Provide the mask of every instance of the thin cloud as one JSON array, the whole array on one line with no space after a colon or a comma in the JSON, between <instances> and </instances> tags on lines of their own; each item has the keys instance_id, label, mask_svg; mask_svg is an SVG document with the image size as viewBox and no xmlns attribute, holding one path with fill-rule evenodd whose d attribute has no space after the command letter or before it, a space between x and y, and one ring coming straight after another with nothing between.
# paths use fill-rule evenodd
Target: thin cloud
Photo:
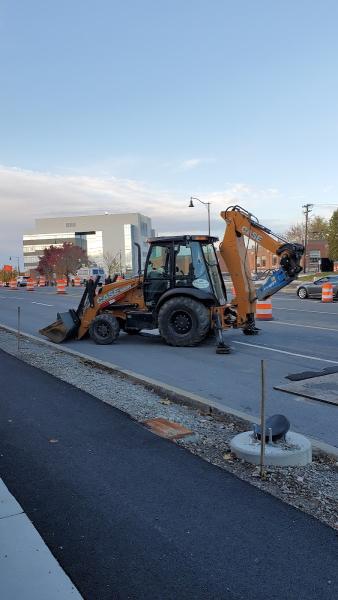
<instances>
[{"instance_id":1,"label":"thin cloud","mask_svg":"<svg viewBox=\"0 0 338 600\"><path fill-rule=\"evenodd\" d=\"M143 182L113 177L92 177L81 175L61 175L0 166L0 202L1 214L0 263L8 261L9 255L21 255L22 243L22 235L33 230L35 218L70 215L105 213L140 212L152 218L153 225L158 234L190 233L205 232L207 228L207 213L204 206L199 205L194 208L188 208L189 194L183 191L173 191L152 187ZM257 214L265 224L269 226L269 220L275 216L272 206L278 192L274 190L260 190L240 182L227 185L226 189L205 194L196 193L204 202L211 202L212 232L221 236L225 226L218 214L231 204L242 204L248 210Z\"/></svg>"},{"instance_id":2,"label":"thin cloud","mask_svg":"<svg viewBox=\"0 0 338 600\"><path fill-rule=\"evenodd\" d=\"M194 169L204 164L208 164L209 163L214 162L214 159L208 158L190 158L192 159L183 160L179 166L180 170L187 171L193 170Z\"/></svg>"}]
</instances>

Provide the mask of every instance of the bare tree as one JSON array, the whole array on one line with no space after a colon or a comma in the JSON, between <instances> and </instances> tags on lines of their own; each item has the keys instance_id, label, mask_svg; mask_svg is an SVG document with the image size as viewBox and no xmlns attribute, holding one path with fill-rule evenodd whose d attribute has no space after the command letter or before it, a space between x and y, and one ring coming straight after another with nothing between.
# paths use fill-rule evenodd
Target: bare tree
<instances>
[{"instance_id":1,"label":"bare tree","mask_svg":"<svg viewBox=\"0 0 338 600\"><path fill-rule=\"evenodd\" d=\"M308 228L308 240L322 240L328 238L329 222L324 218L319 216L315 216L309 219ZM284 237L290 242L304 243L305 235L305 224L297 222L293 225L284 233Z\"/></svg>"},{"instance_id":2,"label":"bare tree","mask_svg":"<svg viewBox=\"0 0 338 600\"><path fill-rule=\"evenodd\" d=\"M119 252L118 251L115 255L112 251L107 251L103 253L103 259L104 265L109 276L111 276L114 274L119 272L120 270Z\"/></svg>"}]
</instances>

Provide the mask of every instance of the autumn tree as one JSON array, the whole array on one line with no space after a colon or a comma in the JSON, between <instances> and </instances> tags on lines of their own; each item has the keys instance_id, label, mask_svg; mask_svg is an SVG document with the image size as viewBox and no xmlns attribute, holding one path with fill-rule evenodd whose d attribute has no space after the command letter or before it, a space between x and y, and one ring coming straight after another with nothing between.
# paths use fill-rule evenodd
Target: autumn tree
<instances>
[{"instance_id":1,"label":"autumn tree","mask_svg":"<svg viewBox=\"0 0 338 600\"><path fill-rule=\"evenodd\" d=\"M111 251L107 251L103 253L103 259L104 265L109 276L111 276L114 274L119 272L121 267L120 266L119 256L119 252L115 254Z\"/></svg>"},{"instance_id":2,"label":"autumn tree","mask_svg":"<svg viewBox=\"0 0 338 600\"><path fill-rule=\"evenodd\" d=\"M338 210L335 210L332 215L329 222L328 234L329 254L329 258L332 260L338 260Z\"/></svg>"},{"instance_id":3,"label":"autumn tree","mask_svg":"<svg viewBox=\"0 0 338 600\"><path fill-rule=\"evenodd\" d=\"M69 281L69 276L76 273L79 268L83 265L87 265L88 261L87 253L80 247L68 242L64 242L61 251L59 259L57 263L57 271L60 275L64 275L67 279L67 284Z\"/></svg>"},{"instance_id":4,"label":"autumn tree","mask_svg":"<svg viewBox=\"0 0 338 600\"><path fill-rule=\"evenodd\" d=\"M61 247L50 246L49 248L44 249L43 254L40 258L37 270L41 275L45 275L49 280L53 278L55 273L57 277L66 277L68 283L70 274L75 274L80 267L88 263L87 253L83 249L78 246L65 241Z\"/></svg>"},{"instance_id":5,"label":"autumn tree","mask_svg":"<svg viewBox=\"0 0 338 600\"><path fill-rule=\"evenodd\" d=\"M14 279L18 276L18 272L14 269L8 270L10 269L2 268L0 271L0 281L4 283L5 284L9 283L10 280Z\"/></svg>"},{"instance_id":6,"label":"autumn tree","mask_svg":"<svg viewBox=\"0 0 338 600\"><path fill-rule=\"evenodd\" d=\"M53 280L54 275L57 271L57 266L61 255L62 249L51 245L50 247L43 250L43 255L39 257L39 261L37 269L40 275L44 275L48 280Z\"/></svg>"}]
</instances>

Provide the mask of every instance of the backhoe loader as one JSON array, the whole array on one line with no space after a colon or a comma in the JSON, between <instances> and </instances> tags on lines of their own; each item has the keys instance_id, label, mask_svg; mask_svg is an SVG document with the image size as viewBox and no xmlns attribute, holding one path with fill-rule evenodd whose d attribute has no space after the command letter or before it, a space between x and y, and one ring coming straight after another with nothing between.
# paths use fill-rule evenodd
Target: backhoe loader
<instances>
[{"instance_id":1,"label":"backhoe loader","mask_svg":"<svg viewBox=\"0 0 338 600\"><path fill-rule=\"evenodd\" d=\"M158 328L161 336L167 344L174 346L196 346L214 329L218 343L217 352L226 354L229 350L223 339L223 331L230 328L241 328L246 335L255 335L258 331L255 325L255 307L257 299L266 299L295 279L302 270L300 263L304 250L303 245L287 242L259 223L255 217L240 206L232 206L220 213L227 225L219 250L231 276L237 294L229 303L214 245L218 238L206 235L188 235L153 238L149 240L149 249L143 274L140 270L141 253L138 245L139 276L98 287L98 282L89 282L77 309L57 315L57 321L39 331L55 344L71 338L83 339L88 334L98 344L110 344L116 340L121 330L131 335L146 330ZM271 273L262 286L256 289L252 281L247 257L248 245L250 240L272 252L280 258L279 268Z\"/></svg>"}]
</instances>

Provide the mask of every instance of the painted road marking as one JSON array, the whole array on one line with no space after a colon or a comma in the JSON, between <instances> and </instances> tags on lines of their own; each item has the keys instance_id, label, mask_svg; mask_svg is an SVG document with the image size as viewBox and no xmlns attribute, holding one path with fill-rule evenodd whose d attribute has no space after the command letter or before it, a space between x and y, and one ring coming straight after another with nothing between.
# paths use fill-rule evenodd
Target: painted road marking
<instances>
[{"instance_id":1,"label":"painted road marking","mask_svg":"<svg viewBox=\"0 0 338 600\"><path fill-rule=\"evenodd\" d=\"M47 304L40 302L33 301L30 303L35 304L49 307L53 307L54 305Z\"/></svg>"},{"instance_id":2,"label":"painted road marking","mask_svg":"<svg viewBox=\"0 0 338 600\"><path fill-rule=\"evenodd\" d=\"M237 344L238 344L251 347L279 353L304 358L317 361L330 363L333 364L338 364L338 361L335 361L327 359L311 356L300 354L282 350L277 349L266 346L253 344L237 341L233 341L230 343Z\"/></svg>"},{"instance_id":3,"label":"painted road marking","mask_svg":"<svg viewBox=\"0 0 338 600\"><path fill-rule=\"evenodd\" d=\"M22 300L23 298L23 296L19 297L16 297L11 295L10 298L13 299L17 299ZM0 297L4 299L9 298L9 296L0 296Z\"/></svg>"},{"instance_id":4,"label":"painted road marking","mask_svg":"<svg viewBox=\"0 0 338 600\"><path fill-rule=\"evenodd\" d=\"M293 323L288 322L276 321L266 321L273 324L282 325L297 327L309 328L313 329L326 330L336 332L338 332L338 328L333 328L318 326L309 325Z\"/></svg>"},{"instance_id":5,"label":"painted road marking","mask_svg":"<svg viewBox=\"0 0 338 600\"><path fill-rule=\"evenodd\" d=\"M321 314L338 316L338 313L336 312L333 313L325 311L310 310L302 309L291 308L277 307L273 307L273 310L277 310L294 311L298 312L315 313Z\"/></svg>"}]
</instances>

